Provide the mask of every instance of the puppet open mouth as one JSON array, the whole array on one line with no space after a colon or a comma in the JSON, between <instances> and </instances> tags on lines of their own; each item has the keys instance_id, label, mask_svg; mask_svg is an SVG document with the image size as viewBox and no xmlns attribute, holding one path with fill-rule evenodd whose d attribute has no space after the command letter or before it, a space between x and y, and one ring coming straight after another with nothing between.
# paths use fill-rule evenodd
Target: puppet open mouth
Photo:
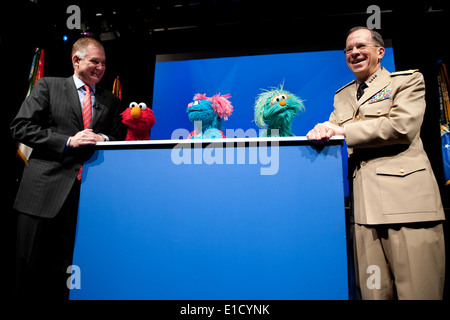
<instances>
[{"instance_id":1,"label":"puppet open mouth","mask_svg":"<svg viewBox=\"0 0 450 320\"><path fill-rule=\"evenodd\" d=\"M189 118L192 119L200 119L204 117L204 111L202 110L197 110L193 109L195 110L189 110L188 115Z\"/></svg>"}]
</instances>

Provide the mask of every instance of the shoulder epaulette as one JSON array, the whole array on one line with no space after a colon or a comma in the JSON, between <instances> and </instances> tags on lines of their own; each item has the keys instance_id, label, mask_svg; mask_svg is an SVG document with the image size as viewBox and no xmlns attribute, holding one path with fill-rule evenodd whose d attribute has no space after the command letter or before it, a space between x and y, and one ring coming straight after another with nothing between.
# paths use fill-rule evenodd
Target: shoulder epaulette
<instances>
[{"instance_id":1,"label":"shoulder epaulette","mask_svg":"<svg viewBox=\"0 0 450 320\"><path fill-rule=\"evenodd\" d=\"M410 69L412 70L408 70L395 72L390 73L391 76L404 75L410 75L420 70L418 69Z\"/></svg>"},{"instance_id":2,"label":"shoulder epaulette","mask_svg":"<svg viewBox=\"0 0 450 320\"><path fill-rule=\"evenodd\" d=\"M355 80L353 80L347 84L336 91L335 94L339 93L340 91L352 84L355 83Z\"/></svg>"}]
</instances>

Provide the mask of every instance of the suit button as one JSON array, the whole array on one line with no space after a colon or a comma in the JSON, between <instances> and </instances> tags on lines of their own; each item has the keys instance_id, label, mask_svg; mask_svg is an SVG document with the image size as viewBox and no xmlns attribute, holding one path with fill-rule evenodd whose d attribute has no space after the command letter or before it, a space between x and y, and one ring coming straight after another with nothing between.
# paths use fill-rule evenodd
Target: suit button
<instances>
[{"instance_id":1,"label":"suit button","mask_svg":"<svg viewBox=\"0 0 450 320\"><path fill-rule=\"evenodd\" d=\"M355 119L358 120L360 120L360 116L358 114Z\"/></svg>"}]
</instances>

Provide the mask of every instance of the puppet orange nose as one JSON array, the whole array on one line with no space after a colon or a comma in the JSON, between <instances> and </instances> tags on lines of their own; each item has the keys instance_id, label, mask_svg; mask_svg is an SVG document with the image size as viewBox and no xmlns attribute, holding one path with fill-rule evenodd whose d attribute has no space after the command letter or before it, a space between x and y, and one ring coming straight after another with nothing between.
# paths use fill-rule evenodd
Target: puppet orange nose
<instances>
[{"instance_id":1,"label":"puppet orange nose","mask_svg":"<svg viewBox=\"0 0 450 320\"><path fill-rule=\"evenodd\" d=\"M134 119L138 119L141 115L141 109L137 106L136 106L131 109L131 115Z\"/></svg>"},{"instance_id":2,"label":"puppet orange nose","mask_svg":"<svg viewBox=\"0 0 450 320\"><path fill-rule=\"evenodd\" d=\"M282 100L278 103L282 106L284 106L288 103L284 100Z\"/></svg>"}]
</instances>

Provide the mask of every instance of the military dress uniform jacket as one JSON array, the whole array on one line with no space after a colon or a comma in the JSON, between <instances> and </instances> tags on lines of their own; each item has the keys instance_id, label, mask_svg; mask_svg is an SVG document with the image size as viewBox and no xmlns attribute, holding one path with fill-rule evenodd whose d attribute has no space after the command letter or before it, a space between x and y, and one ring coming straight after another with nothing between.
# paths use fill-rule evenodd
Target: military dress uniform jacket
<instances>
[{"instance_id":1,"label":"military dress uniform jacket","mask_svg":"<svg viewBox=\"0 0 450 320\"><path fill-rule=\"evenodd\" d=\"M349 174L353 181L353 210L355 223L371 225L445 220L438 186L420 137L420 131L426 106L424 78L420 72L412 71L390 73L383 67L366 89L362 97L357 101L356 96L357 85L354 81L337 91L334 100L334 111L331 115L329 121L344 127L346 141L349 153Z\"/></svg>"}]
</instances>

